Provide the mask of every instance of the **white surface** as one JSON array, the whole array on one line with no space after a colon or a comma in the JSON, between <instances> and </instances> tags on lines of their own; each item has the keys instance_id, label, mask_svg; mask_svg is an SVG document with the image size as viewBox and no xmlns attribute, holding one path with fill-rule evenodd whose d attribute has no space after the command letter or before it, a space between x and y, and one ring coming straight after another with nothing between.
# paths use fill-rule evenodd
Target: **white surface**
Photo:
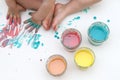
<instances>
[{"instance_id":1,"label":"white surface","mask_svg":"<svg viewBox=\"0 0 120 80\"><path fill-rule=\"evenodd\" d=\"M40 35L41 33L43 37L42 38L45 45L44 47L41 47L37 50L35 50L28 46L23 46L23 47L19 49L13 48L14 49L4 48L0 48L0 80L120 80L120 76L119 78L120 72L120 46L120 20L120 0L103 0L103 1L91 7L90 11L86 14L86 13L79 12L81 13L77 13L66 18L66 19L60 24L65 26L69 20L70 20L76 16L80 15L81 16L81 20L80 20L75 23L77 27L74 27L78 29L79 29L82 34L83 38L83 39L82 43L80 47L89 47L94 50L96 56L96 60L94 65L90 68L84 71L79 69L75 64L73 59L74 53L67 52L63 47L60 42L61 41L54 38L54 33L52 30L48 31L45 31L42 27L40 30ZM97 47L93 46L88 42L87 37L87 30L91 23L96 21L102 21L108 24L109 27L111 32L110 35L109 39L102 45ZM52 54L59 54L65 57L67 61L68 65L67 72L66 70L65 74L59 77L54 77L48 74L45 65L46 65L46 61L50 55L54 55ZM0 12L3 11L5 13L3 17L5 20L5 15L7 11L7 9L5 3L1 1L5 1L4 0L0 0L0 4L1 7L2 4L2 11L1 8L0 8ZM63 30L65 30L66 29L62 27L58 30L60 34L61 34ZM97 16L97 20L93 20L93 16ZM107 23L107 20L110 19L110 23ZM40 63L40 59L43 59L42 63L41 61ZM25 16L25 14L21 15L24 16ZM66 27L69 28L69 26ZM10 55L7 54L10 53Z\"/></svg>"}]
</instances>

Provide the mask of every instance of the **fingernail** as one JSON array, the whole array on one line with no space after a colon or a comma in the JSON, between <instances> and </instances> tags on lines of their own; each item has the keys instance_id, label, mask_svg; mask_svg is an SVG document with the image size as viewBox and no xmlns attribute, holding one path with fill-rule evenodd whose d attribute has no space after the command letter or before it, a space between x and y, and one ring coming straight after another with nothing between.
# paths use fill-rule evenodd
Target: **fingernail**
<instances>
[{"instance_id":1,"label":"fingernail","mask_svg":"<svg viewBox=\"0 0 120 80\"><path fill-rule=\"evenodd\" d=\"M54 29L52 30L55 30L56 32L57 28L56 26L52 28Z\"/></svg>"},{"instance_id":2,"label":"fingernail","mask_svg":"<svg viewBox=\"0 0 120 80\"><path fill-rule=\"evenodd\" d=\"M6 19L7 19L8 21L9 17L8 15Z\"/></svg>"},{"instance_id":3,"label":"fingernail","mask_svg":"<svg viewBox=\"0 0 120 80\"><path fill-rule=\"evenodd\" d=\"M19 18L18 20L18 24L21 24L21 20Z\"/></svg>"},{"instance_id":4,"label":"fingernail","mask_svg":"<svg viewBox=\"0 0 120 80\"><path fill-rule=\"evenodd\" d=\"M47 30L47 25L44 26L45 30Z\"/></svg>"}]
</instances>

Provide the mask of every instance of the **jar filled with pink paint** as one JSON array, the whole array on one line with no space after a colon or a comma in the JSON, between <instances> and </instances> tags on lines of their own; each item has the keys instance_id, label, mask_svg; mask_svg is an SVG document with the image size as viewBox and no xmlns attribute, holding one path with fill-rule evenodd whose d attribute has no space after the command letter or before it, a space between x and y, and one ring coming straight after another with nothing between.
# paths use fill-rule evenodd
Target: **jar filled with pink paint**
<instances>
[{"instance_id":1,"label":"jar filled with pink paint","mask_svg":"<svg viewBox=\"0 0 120 80\"><path fill-rule=\"evenodd\" d=\"M62 45L69 51L74 51L78 48L81 43L82 39L81 33L76 29L72 28L68 28L70 29L67 29L62 33L61 40Z\"/></svg>"}]
</instances>

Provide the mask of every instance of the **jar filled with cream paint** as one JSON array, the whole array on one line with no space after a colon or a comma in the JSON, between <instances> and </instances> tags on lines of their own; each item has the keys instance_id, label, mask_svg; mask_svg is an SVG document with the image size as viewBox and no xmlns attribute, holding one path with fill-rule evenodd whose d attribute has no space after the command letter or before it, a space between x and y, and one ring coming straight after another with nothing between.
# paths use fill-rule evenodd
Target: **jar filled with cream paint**
<instances>
[{"instance_id":1,"label":"jar filled with cream paint","mask_svg":"<svg viewBox=\"0 0 120 80\"><path fill-rule=\"evenodd\" d=\"M88 32L88 39L90 43L96 46L100 45L108 39L110 31L109 28L105 23L101 22L95 22L89 27Z\"/></svg>"},{"instance_id":2,"label":"jar filled with cream paint","mask_svg":"<svg viewBox=\"0 0 120 80\"><path fill-rule=\"evenodd\" d=\"M62 34L61 38L61 42L65 49L67 49L69 51L74 51L78 48L81 43L82 39L81 33L77 30L73 28L68 28L70 29L66 29Z\"/></svg>"},{"instance_id":3,"label":"jar filled with cream paint","mask_svg":"<svg viewBox=\"0 0 120 80\"><path fill-rule=\"evenodd\" d=\"M59 76L63 74L64 74L65 70L66 72L67 64L66 60L63 56L59 55L53 55L50 57L49 58L47 61L46 67L49 74L51 74L53 76Z\"/></svg>"},{"instance_id":4,"label":"jar filled with cream paint","mask_svg":"<svg viewBox=\"0 0 120 80\"><path fill-rule=\"evenodd\" d=\"M95 55L93 51L89 48L85 47L83 47L79 49L75 52L74 60L77 66L81 68L79 69L86 69L90 67L94 64L95 60Z\"/></svg>"}]
</instances>

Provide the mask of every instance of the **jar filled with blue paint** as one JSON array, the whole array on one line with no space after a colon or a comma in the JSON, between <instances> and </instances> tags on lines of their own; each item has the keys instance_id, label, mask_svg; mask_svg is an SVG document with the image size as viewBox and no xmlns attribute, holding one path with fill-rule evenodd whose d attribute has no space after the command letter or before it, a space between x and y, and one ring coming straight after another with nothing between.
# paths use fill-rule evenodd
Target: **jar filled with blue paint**
<instances>
[{"instance_id":1,"label":"jar filled with blue paint","mask_svg":"<svg viewBox=\"0 0 120 80\"><path fill-rule=\"evenodd\" d=\"M89 27L88 32L88 39L90 43L96 46L99 46L100 45L108 39L110 31L109 28L105 23L101 22L95 22Z\"/></svg>"}]
</instances>

